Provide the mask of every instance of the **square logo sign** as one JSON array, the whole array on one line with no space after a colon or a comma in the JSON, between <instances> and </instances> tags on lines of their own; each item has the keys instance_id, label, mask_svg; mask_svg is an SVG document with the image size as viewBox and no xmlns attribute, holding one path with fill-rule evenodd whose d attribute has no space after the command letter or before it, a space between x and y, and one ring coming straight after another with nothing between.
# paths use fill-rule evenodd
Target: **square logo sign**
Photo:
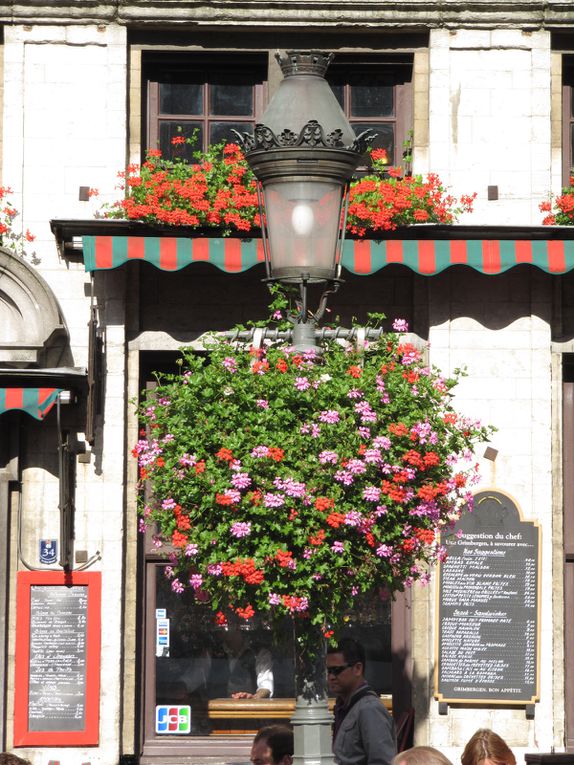
<instances>
[{"instance_id":1,"label":"square logo sign","mask_svg":"<svg viewBox=\"0 0 574 765\"><path fill-rule=\"evenodd\" d=\"M187 705L180 706L168 705L156 705L155 726L155 730L157 734L167 734L171 735L178 734L189 734L191 731L191 707Z\"/></svg>"}]
</instances>

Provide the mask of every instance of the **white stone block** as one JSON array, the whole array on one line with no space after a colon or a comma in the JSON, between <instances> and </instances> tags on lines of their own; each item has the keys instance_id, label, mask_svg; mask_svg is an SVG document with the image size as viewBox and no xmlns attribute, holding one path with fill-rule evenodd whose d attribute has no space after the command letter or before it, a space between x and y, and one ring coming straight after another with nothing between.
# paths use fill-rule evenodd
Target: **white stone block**
<instances>
[{"instance_id":1,"label":"white stone block","mask_svg":"<svg viewBox=\"0 0 574 765\"><path fill-rule=\"evenodd\" d=\"M448 46L452 49L463 48L467 49L478 48L485 48L487 49L491 47L491 34L490 30L472 29L459 29L451 35Z\"/></svg>"}]
</instances>

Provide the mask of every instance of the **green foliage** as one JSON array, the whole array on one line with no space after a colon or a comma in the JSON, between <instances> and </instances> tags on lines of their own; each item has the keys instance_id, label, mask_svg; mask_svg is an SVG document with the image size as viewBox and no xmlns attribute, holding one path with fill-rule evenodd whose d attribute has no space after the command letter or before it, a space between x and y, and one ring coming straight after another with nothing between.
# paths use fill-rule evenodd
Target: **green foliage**
<instances>
[{"instance_id":1,"label":"green foliage","mask_svg":"<svg viewBox=\"0 0 574 765\"><path fill-rule=\"evenodd\" d=\"M394 332L360 350L333 342L321 357L282 347L242 348L214 339L205 358L186 349L181 374L166 376L139 409L146 433L135 447L142 485L147 481L153 500L140 499L141 529L156 528L155 547L169 560L166 572L176 593L192 587L198 600L210 603L222 624L231 611L244 620L256 613L277 624L287 615L309 620L327 633L342 623L355 596L383 588L388 594L429 578L428 567L445 554L437 536L458 518L477 473L471 453L475 444L488 439L491 430L455 413L452 402L456 379L444 379L437 370L426 367L419 350Z\"/></svg>"}]
</instances>

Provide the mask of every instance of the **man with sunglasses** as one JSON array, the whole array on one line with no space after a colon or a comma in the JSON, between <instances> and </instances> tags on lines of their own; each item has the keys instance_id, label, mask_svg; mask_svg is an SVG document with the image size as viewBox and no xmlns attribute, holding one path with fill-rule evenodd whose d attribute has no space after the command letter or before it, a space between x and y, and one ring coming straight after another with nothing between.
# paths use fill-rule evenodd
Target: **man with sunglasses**
<instances>
[{"instance_id":1,"label":"man with sunglasses","mask_svg":"<svg viewBox=\"0 0 574 765\"><path fill-rule=\"evenodd\" d=\"M329 647L326 661L329 690L336 695L335 718L333 733L333 752L337 765L389 765L396 754L396 738L393 720L375 692L370 687L364 678L365 664L365 653L363 648L355 639L345 638L335 647Z\"/></svg>"}]
</instances>

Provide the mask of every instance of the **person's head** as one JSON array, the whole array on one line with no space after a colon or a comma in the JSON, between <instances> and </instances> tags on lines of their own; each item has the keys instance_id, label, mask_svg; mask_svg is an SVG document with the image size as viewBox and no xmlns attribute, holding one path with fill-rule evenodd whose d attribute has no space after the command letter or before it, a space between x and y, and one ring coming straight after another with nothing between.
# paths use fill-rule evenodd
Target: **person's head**
<instances>
[{"instance_id":1,"label":"person's head","mask_svg":"<svg viewBox=\"0 0 574 765\"><path fill-rule=\"evenodd\" d=\"M235 655L239 655L246 645L246 637L244 632L235 626L233 626L223 632L223 642L228 649Z\"/></svg>"},{"instance_id":2,"label":"person's head","mask_svg":"<svg viewBox=\"0 0 574 765\"><path fill-rule=\"evenodd\" d=\"M294 751L294 739L292 729L286 725L270 725L260 729L254 739L251 751L250 758L252 765L291 765Z\"/></svg>"},{"instance_id":3,"label":"person's head","mask_svg":"<svg viewBox=\"0 0 574 765\"><path fill-rule=\"evenodd\" d=\"M504 740L490 729L478 729L468 742L461 757L461 761L462 765L516 765L516 759L512 752Z\"/></svg>"},{"instance_id":4,"label":"person's head","mask_svg":"<svg viewBox=\"0 0 574 765\"><path fill-rule=\"evenodd\" d=\"M437 749L427 746L416 746L399 753L393 759L391 765L452 765L451 761Z\"/></svg>"},{"instance_id":5,"label":"person's head","mask_svg":"<svg viewBox=\"0 0 574 765\"><path fill-rule=\"evenodd\" d=\"M24 759L14 754L7 752L0 752L0 765L30 765L29 760Z\"/></svg>"},{"instance_id":6,"label":"person's head","mask_svg":"<svg viewBox=\"0 0 574 765\"><path fill-rule=\"evenodd\" d=\"M328 647L326 660L329 689L338 696L349 697L364 681L364 674L366 661L364 647L353 638L344 638L337 645Z\"/></svg>"}]
</instances>

